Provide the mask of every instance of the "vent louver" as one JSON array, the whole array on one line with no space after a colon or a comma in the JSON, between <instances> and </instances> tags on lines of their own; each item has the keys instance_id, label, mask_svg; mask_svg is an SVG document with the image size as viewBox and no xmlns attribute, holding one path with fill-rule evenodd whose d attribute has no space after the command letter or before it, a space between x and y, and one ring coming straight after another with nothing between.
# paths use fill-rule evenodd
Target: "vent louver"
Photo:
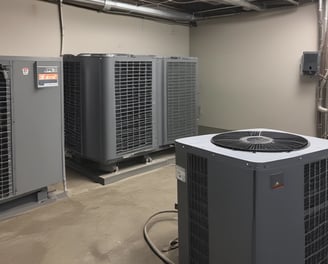
<instances>
[{"instance_id":1,"label":"vent louver","mask_svg":"<svg viewBox=\"0 0 328 264\"><path fill-rule=\"evenodd\" d=\"M65 130L65 147L70 150L81 154L82 149L82 145L81 114L81 98L80 75L80 62L65 61L64 64L64 104L65 112L64 110Z\"/></svg>"},{"instance_id":2,"label":"vent louver","mask_svg":"<svg viewBox=\"0 0 328 264\"><path fill-rule=\"evenodd\" d=\"M116 150L117 154L122 154L150 147L152 147L153 141L152 116L153 118L152 93L152 61L115 61L115 100L116 122Z\"/></svg>"},{"instance_id":3,"label":"vent louver","mask_svg":"<svg viewBox=\"0 0 328 264\"><path fill-rule=\"evenodd\" d=\"M189 242L190 262L192 264L209 264L209 240L208 217L208 203L207 160L206 158L200 157L192 154L188 154L187 163L187 175L188 191L189 199L188 197L189 209L189 236L190 244Z\"/></svg>"},{"instance_id":4,"label":"vent louver","mask_svg":"<svg viewBox=\"0 0 328 264\"><path fill-rule=\"evenodd\" d=\"M12 131L11 116L11 97L10 78L9 67L4 66L0 65L0 200L12 196L14 193L13 186L12 163L12 137L11 135Z\"/></svg>"},{"instance_id":5,"label":"vent louver","mask_svg":"<svg viewBox=\"0 0 328 264\"><path fill-rule=\"evenodd\" d=\"M169 142L173 141L178 138L196 135L197 131L196 122L196 105L197 67L197 63L192 61L168 61L166 66L167 70L166 80L167 88L167 138Z\"/></svg>"},{"instance_id":6,"label":"vent louver","mask_svg":"<svg viewBox=\"0 0 328 264\"><path fill-rule=\"evenodd\" d=\"M328 188L327 159L304 165L304 209L305 217L304 215L305 227L305 264L324 264L328 263Z\"/></svg>"}]
</instances>

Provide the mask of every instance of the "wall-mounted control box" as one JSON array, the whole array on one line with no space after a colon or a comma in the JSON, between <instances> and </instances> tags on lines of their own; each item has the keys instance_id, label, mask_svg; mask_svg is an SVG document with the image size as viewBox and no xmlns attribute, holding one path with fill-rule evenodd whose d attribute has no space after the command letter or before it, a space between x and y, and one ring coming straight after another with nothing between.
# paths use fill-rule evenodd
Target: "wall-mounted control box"
<instances>
[{"instance_id":1,"label":"wall-mounted control box","mask_svg":"<svg viewBox=\"0 0 328 264\"><path fill-rule=\"evenodd\" d=\"M301 74L304 75L308 75L312 76L317 74L319 71L319 65L320 61L319 54L318 52L310 52L306 51L308 52L303 52L302 60L301 65Z\"/></svg>"}]
</instances>

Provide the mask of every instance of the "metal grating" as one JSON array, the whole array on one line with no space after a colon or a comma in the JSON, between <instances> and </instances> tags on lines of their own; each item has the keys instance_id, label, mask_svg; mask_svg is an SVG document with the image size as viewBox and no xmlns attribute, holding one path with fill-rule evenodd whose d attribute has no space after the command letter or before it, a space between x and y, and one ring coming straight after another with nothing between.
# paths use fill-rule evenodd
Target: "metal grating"
<instances>
[{"instance_id":1,"label":"metal grating","mask_svg":"<svg viewBox=\"0 0 328 264\"><path fill-rule=\"evenodd\" d=\"M326 159L304 165L304 191L305 233L305 264L328 264L328 168L327 164L328 160Z\"/></svg>"},{"instance_id":2,"label":"metal grating","mask_svg":"<svg viewBox=\"0 0 328 264\"><path fill-rule=\"evenodd\" d=\"M10 78L9 67L4 66L0 64L0 200L10 197L14 194L14 186L12 168L12 138L11 105L11 97Z\"/></svg>"},{"instance_id":3,"label":"metal grating","mask_svg":"<svg viewBox=\"0 0 328 264\"><path fill-rule=\"evenodd\" d=\"M152 146L153 141L152 114L152 86L153 82L152 78L153 74L151 61L115 61L115 83L116 137L116 150L117 154L122 154Z\"/></svg>"},{"instance_id":4,"label":"metal grating","mask_svg":"<svg viewBox=\"0 0 328 264\"><path fill-rule=\"evenodd\" d=\"M189 260L189 264L209 264L209 239L208 216L208 193L207 170L207 159L192 154L188 154L187 163L187 181L188 185L189 217Z\"/></svg>"},{"instance_id":5,"label":"metal grating","mask_svg":"<svg viewBox=\"0 0 328 264\"><path fill-rule=\"evenodd\" d=\"M81 114L81 97L80 74L80 62L64 61L64 108L65 132L65 148L74 152L81 153L82 151L82 145Z\"/></svg>"},{"instance_id":6,"label":"metal grating","mask_svg":"<svg viewBox=\"0 0 328 264\"><path fill-rule=\"evenodd\" d=\"M167 139L170 142L178 138L196 135L197 130L196 113L196 96L197 82L196 71L197 63L193 61L169 61L167 64L167 74L166 78L167 82Z\"/></svg>"}]
</instances>

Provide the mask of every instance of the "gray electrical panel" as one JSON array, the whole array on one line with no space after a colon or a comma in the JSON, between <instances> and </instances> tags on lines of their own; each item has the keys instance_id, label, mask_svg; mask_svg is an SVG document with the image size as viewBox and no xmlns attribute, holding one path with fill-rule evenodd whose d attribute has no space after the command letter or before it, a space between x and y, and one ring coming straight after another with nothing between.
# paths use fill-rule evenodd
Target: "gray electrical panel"
<instances>
[{"instance_id":1,"label":"gray electrical panel","mask_svg":"<svg viewBox=\"0 0 328 264\"><path fill-rule=\"evenodd\" d=\"M301 73L304 75L309 75L311 76L317 74L319 70L319 53L317 52L303 52L301 67Z\"/></svg>"},{"instance_id":2,"label":"gray electrical panel","mask_svg":"<svg viewBox=\"0 0 328 264\"><path fill-rule=\"evenodd\" d=\"M60 58L9 57L3 55L0 59L0 144L0 203L2 203L41 189L55 183L62 181L64 177L63 120L62 62Z\"/></svg>"},{"instance_id":3,"label":"gray electrical panel","mask_svg":"<svg viewBox=\"0 0 328 264\"><path fill-rule=\"evenodd\" d=\"M76 56L64 55L64 83L65 105L65 139L66 149L76 156L90 160L103 165L111 165L120 160L153 151L159 147L159 140L157 130L157 118L159 109L156 104L158 90L156 86L156 58L149 56L137 56L121 54L81 54Z\"/></svg>"},{"instance_id":4,"label":"gray electrical panel","mask_svg":"<svg viewBox=\"0 0 328 264\"><path fill-rule=\"evenodd\" d=\"M328 262L328 216L328 140L311 137L292 135L291 140L281 131L254 129L216 135L206 135L179 139L176 143L176 167L178 183L178 193L179 263L215 264L219 263L240 264L311 264ZM219 135L222 145L217 145L216 139ZM274 133L278 137L271 137Z\"/></svg>"}]
</instances>

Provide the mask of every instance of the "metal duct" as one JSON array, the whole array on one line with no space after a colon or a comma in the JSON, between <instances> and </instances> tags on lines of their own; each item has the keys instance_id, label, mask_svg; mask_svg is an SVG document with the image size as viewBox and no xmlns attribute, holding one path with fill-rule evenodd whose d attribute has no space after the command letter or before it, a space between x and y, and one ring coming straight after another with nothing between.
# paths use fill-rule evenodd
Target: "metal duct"
<instances>
[{"instance_id":1,"label":"metal duct","mask_svg":"<svg viewBox=\"0 0 328 264\"><path fill-rule=\"evenodd\" d=\"M287 2L293 4L297 6L299 5L299 2L292 0L284 0Z\"/></svg>"},{"instance_id":2,"label":"metal duct","mask_svg":"<svg viewBox=\"0 0 328 264\"><path fill-rule=\"evenodd\" d=\"M104 11L109 11L114 10L123 11L136 14L157 17L164 19L179 21L192 21L194 20L194 16L189 14L161 8L162 7L157 7L156 9L148 7L142 6L137 6L129 4L114 1L110 1L106 0L105 3Z\"/></svg>"},{"instance_id":3,"label":"metal duct","mask_svg":"<svg viewBox=\"0 0 328 264\"><path fill-rule=\"evenodd\" d=\"M115 11L119 11L137 15L142 16L148 16L163 19L176 21L183 22L191 22L195 20L193 15L168 9L159 7L153 8L142 6L138 6L130 4L120 2L116 1L102 0L63 0L63 3L78 6L94 9L105 12Z\"/></svg>"},{"instance_id":4,"label":"metal duct","mask_svg":"<svg viewBox=\"0 0 328 264\"><path fill-rule=\"evenodd\" d=\"M262 9L256 5L254 4L252 4L245 0L221 0L223 1L219 1L223 3L232 5L237 6L244 7L246 9L258 11L262 11Z\"/></svg>"}]
</instances>

